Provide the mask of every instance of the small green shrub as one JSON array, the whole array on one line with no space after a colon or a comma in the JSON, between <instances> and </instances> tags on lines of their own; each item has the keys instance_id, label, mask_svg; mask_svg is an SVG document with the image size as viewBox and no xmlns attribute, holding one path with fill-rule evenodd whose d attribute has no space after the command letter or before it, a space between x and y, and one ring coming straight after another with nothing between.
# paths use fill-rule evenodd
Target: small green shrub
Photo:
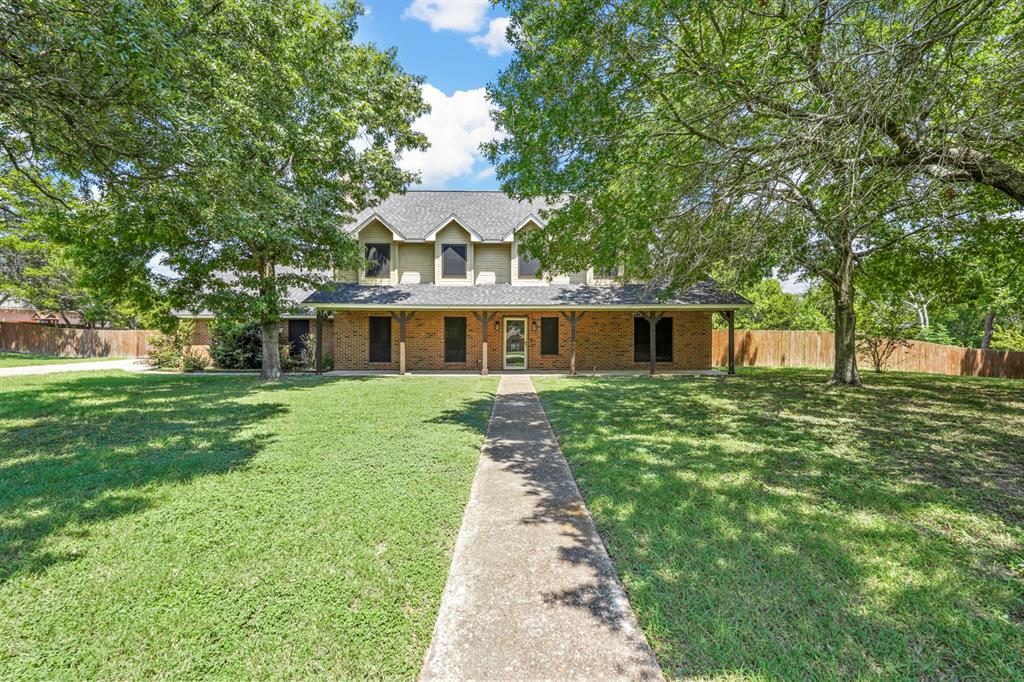
<instances>
[{"instance_id":1,"label":"small green shrub","mask_svg":"<svg viewBox=\"0 0 1024 682\"><path fill-rule=\"evenodd\" d=\"M224 369L253 369L260 368L262 363L262 341L259 323L245 323L229 320L217 320L211 327L211 336L210 355L217 366Z\"/></svg>"},{"instance_id":2,"label":"small green shrub","mask_svg":"<svg viewBox=\"0 0 1024 682\"><path fill-rule=\"evenodd\" d=\"M316 346L316 338L314 334L306 334L301 337L304 347L300 354L302 364L308 368L315 368L317 347Z\"/></svg>"},{"instance_id":3,"label":"small green shrub","mask_svg":"<svg viewBox=\"0 0 1024 682\"><path fill-rule=\"evenodd\" d=\"M210 362L209 358L204 354L199 353L189 348L184 351L181 358L181 363L180 367L183 372L199 372L203 371L209 366Z\"/></svg>"},{"instance_id":4,"label":"small green shrub","mask_svg":"<svg viewBox=\"0 0 1024 682\"><path fill-rule=\"evenodd\" d=\"M996 325L990 343L990 348L997 350L1024 351L1024 328L1010 326L1004 327Z\"/></svg>"},{"instance_id":5,"label":"small green shrub","mask_svg":"<svg viewBox=\"0 0 1024 682\"><path fill-rule=\"evenodd\" d=\"M327 351L324 356L323 363L323 368L326 372L326 370L332 370L334 366L333 354L329 351Z\"/></svg>"},{"instance_id":6,"label":"small green shrub","mask_svg":"<svg viewBox=\"0 0 1024 682\"><path fill-rule=\"evenodd\" d=\"M282 372L293 372L300 368L303 364L301 356L292 352L291 342L285 342L280 345L280 359Z\"/></svg>"},{"instance_id":7,"label":"small green shrub","mask_svg":"<svg viewBox=\"0 0 1024 682\"><path fill-rule=\"evenodd\" d=\"M158 335L150 339L150 352L147 361L150 366L159 369L177 369L181 367L183 356L191 343L191 339L195 326L193 320L182 320L171 333Z\"/></svg>"}]
</instances>

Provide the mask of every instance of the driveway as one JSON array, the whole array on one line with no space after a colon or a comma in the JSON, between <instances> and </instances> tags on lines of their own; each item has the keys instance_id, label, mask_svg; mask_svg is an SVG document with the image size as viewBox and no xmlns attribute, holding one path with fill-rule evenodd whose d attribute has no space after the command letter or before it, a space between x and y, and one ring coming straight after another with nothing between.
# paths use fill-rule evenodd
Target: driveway
<instances>
[{"instance_id":1,"label":"driveway","mask_svg":"<svg viewBox=\"0 0 1024 682\"><path fill-rule=\"evenodd\" d=\"M149 368L145 360L139 359L129 359L125 360L119 360L57 364L19 366L19 367L0 368L0 378L4 377L87 371L98 371L116 369L139 372L148 370Z\"/></svg>"}]
</instances>

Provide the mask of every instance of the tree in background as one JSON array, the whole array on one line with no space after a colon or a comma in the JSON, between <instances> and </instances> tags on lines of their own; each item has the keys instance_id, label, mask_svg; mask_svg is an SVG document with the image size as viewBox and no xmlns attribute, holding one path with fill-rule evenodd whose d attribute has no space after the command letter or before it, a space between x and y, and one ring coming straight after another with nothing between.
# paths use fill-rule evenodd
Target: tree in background
<instances>
[{"instance_id":1,"label":"tree in background","mask_svg":"<svg viewBox=\"0 0 1024 682\"><path fill-rule=\"evenodd\" d=\"M69 313L75 313L87 327L138 326L143 322L152 322L151 317L105 295L101 289L89 285L89 270L81 259L88 256L56 241L54 237L74 224L79 226L105 219L102 209L77 198L70 183L47 177L30 179L8 167L0 176L0 302L12 299L26 303L39 310L60 315L65 324L70 324ZM141 281L140 285L144 290L149 286ZM147 310L157 309L153 304Z\"/></svg>"},{"instance_id":2,"label":"tree in background","mask_svg":"<svg viewBox=\"0 0 1024 682\"><path fill-rule=\"evenodd\" d=\"M865 296L858 299L858 318L861 324L857 336L857 348L868 357L875 372L882 372L892 355L898 350L910 345L906 339L915 327L914 319L903 300L895 299L880 299Z\"/></svg>"},{"instance_id":3,"label":"tree in background","mask_svg":"<svg viewBox=\"0 0 1024 682\"><path fill-rule=\"evenodd\" d=\"M821 308L815 290L811 289L802 293L787 292L783 290L781 281L770 278L742 288L741 293L753 303L752 307L737 311L735 321L736 327L742 329L817 330L825 330L830 328L830 318ZM716 320L716 325L725 323Z\"/></svg>"},{"instance_id":4,"label":"tree in background","mask_svg":"<svg viewBox=\"0 0 1024 682\"><path fill-rule=\"evenodd\" d=\"M1008 207L1020 204L1022 100L1004 93L1019 90L1024 71L1018 31L1020 2L1003 3L771 1L757 4L620 2L611 4L571 0L555 4L508 0L515 57L489 93L497 105L496 122L508 135L486 147L505 189L513 194L559 201L545 228L527 236L526 246L548 269L564 271L622 262L638 277L661 276L680 287L726 264L739 271L743 262L770 261L824 280L833 292L836 339L835 383L857 385L855 342L855 276L867 258L910 236L943 227L969 195L984 194Z\"/></svg>"}]
</instances>

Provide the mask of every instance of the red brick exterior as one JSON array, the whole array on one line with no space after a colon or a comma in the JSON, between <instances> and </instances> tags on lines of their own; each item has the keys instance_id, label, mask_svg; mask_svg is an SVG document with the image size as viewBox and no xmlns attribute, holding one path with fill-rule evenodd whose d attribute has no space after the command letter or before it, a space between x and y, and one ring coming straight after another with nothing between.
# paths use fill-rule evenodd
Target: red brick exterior
<instances>
[{"instance_id":1,"label":"red brick exterior","mask_svg":"<svg viewBox=\"0 0 1024 682\"><path fill-rule=\"evenodd\" d=\"M208 356L211 336L210 331L210 320L204 319L193 319L194 326L191 338L192 350ZM326 358L334 349L333 321L326 318L323 322L323 354ZM283 320L281 326L281 341L287 340L289 320ZM312 318L309 322L309 333L315 337L316 331L316 320Z\"/></svg>"},{"instance_id":2,"label":"red brick exterior","mask_svg":"<svg viewBox=\"0 0 1024 682\"><path fill-rule=\"evenodd\" d=\"M480 370L482 363L482 341L481 324L470 311L416 311L406 328L406 370ZM634 362L634 313L630 311L591 311L586 312L577 324L577 371L606 370L624 370L647 371L649 362ZM492 313L488 331L488 368L492 371L503 370L503 317L527 318L527 371L568 370L570 362L570 324L560 312L552 311ZM369 363L369 316L390 316L390 311L335 311L334 368L344 370L399 370L399 322L392 319L392 350L390 363ZM707 311L665 311L666 317L671 317L673 327L672 362L657 362L658 370L701 370L711 368L712 313ZM444 320L446 316L467 317L466 363L444 363ZM541 355L541 317L559 317L559 354Z\"/></svg>"}]
</instances>

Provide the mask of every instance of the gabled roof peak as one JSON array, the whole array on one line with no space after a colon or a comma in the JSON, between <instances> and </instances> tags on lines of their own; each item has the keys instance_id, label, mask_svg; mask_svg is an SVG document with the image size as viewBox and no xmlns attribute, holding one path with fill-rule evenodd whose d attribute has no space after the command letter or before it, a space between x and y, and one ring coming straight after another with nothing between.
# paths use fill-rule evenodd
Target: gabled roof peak
<instances>
[{"instance_id":1,"label":"gabled roof peak","mask_svg":"<svg viewBox=\"0 0 1024 682\"><path fill-rule=\"evenodd\" d=\"M430 241L441 227L455 220L470 233L474 241L500 242L529 221L543 224L539 217L540 212L548 206L542 201L523 201L512 198L500 191L486 190L411 190L403 194L393 194L373 208L360 212L345 229L351 233L358 231L375 217L387 226L401 241Z\"/></svg>"}]
</instances>

